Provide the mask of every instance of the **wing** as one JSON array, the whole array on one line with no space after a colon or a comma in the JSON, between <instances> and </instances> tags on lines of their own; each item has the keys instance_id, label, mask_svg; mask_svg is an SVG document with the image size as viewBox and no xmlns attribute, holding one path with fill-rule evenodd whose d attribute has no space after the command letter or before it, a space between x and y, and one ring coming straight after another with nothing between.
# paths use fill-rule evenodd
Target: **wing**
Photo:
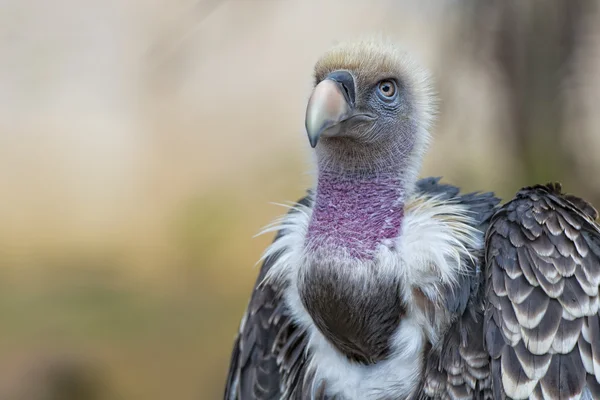
<instances>
[{"instance_id":1,"label":"wing","mask_svg":"<svg viewBox=\"0 0 600 400\"><path fill-rule=\"evenodd\" d=\"M482 268L483 254L482 249L470 249L473 255L472 259L463 260L469 267L470 274L461 275L459 284L454 288L448 288L445 294L446 308L456 314L456 319L438 346L429 349L425 358L426 362L420 391L414 397L418 399L491 399L491 386L489 362L489 356L484 348L483 337L483 279ZM460 195L457 187L438 183L440 178L429 178L418 181L417 190L430 195L442 195L444 200L458 201L468 208L483 236L499 201L492 193L475 193Z\"/></svg>"},{"instance_id":2,"label":"wing","mask_svg":"<svg viewBox=\"0 0 600 400\"><path fill-rule=\"evenodd\" d=\"M562 194L559 184L524 188L515 199L503 206L492 219L486 239L486 279L485 342L492 361L492 379L494 398L572 399L585 398L600 398L600 337L598 286L600 281L600 226L594 222L597 214L593 207L580 199Z\"/></svg>"},{"instance_id":3,"label":"wing","mask_svg":"<svg viewBox=\"0 0 600 400\"><path fill-rule=\"evenodd\" d=\"M280 254L275 254L265 259L256 282L255 288L240 326L240 330L234 344L224 396L225 400L265 399L297 398L303 390L301 383L308 382L304 379L306 359L305 349L306 345L306 335L291 321L282 298L282 289L262 282L269 269L277 260ZM308 196L297 202L300 205L308 206L310 201ZM285 233L281 231L276 236L275 241L279 240ZM297 208L291 208L290 213L298 212Z\"/></svg>"}]
</instances>

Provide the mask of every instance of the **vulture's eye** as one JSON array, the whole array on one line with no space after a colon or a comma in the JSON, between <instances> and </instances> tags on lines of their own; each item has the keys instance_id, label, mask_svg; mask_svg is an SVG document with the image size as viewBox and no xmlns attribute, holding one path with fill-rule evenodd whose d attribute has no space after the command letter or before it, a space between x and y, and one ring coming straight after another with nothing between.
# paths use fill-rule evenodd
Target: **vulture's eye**
<instances>
[{"instance_id":1,"label":"vulture's eye","mask_svg":"<svg viewBox=\"0 0 600 400\"><path fill-rule=\"evenodd\" d=\"M382 80L378 85L378 92L382 98L386 99L384 100L389 100L393 99L396 94L396 85L394 81L390 80Z\"/></svg>"}]
</instances>

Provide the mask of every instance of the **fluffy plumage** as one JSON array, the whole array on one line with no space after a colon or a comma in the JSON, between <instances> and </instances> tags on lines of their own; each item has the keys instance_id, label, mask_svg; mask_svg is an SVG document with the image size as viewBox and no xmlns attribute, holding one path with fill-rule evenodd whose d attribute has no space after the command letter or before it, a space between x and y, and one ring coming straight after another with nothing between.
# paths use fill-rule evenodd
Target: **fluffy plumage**
<instances>
[{"instance_id":1,"label":"fluffy plumage","mask_svg":"<svg viewBox=\"0 0 600 400\"><path fill-rule=\"evenodd\" d=\"M307 130L317 158L317 182L305 197L264 231L278 234L264 254L263 264L234 347L225 395L225 399L394 399L595 398L600 395L600 329L598 291L600 280L600 230L595 209L579 198L562 194L556 185L538 186L521 190L513 201L501 206L492 193L461 194L457 187L439 183L439 178L416 179L428 141L434 106L427 74L390 44L360 42L335 46L315 66L316 87L307 109Z\"/></svg>"}]
</instances>

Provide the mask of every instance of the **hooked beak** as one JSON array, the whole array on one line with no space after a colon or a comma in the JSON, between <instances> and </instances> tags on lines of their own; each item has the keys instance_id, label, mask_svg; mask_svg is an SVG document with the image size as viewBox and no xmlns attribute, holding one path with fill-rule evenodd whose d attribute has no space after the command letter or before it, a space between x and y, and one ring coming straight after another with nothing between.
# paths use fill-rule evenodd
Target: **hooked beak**
<instances>
[{"instance_id":1,"label":"hooked beak","mask_svg":"<svg viewBox=\"0 0 600 400\"><path fill-rule=\"evenodd\" d=\"M355 98L355 88L354 79L350 73L346 71L335 71L329 75L315 87L308 103L306 114L305 124L309 140L311 147L315 148L321 135L333 136L339 132L339 123L348 119L353 115Z\"/></svg>"}]
</instances>

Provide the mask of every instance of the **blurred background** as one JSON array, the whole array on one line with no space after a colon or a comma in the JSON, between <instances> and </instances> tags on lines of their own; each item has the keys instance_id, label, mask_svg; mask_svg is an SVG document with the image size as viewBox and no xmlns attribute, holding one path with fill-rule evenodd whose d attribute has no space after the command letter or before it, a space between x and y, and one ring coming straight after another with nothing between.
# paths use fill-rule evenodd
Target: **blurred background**
<instances>
[{"instance_id":1,"label":"blurred background","mask_svg":"<svg viewBox=\"0 0 600 400\"><path fill-rule=\"evenodd\" d=\"M506 198L525 185L559 179L566 190L600 205L600 3L590 0L481 2L473 0L406 1L194 0L54 0L0 0L0 400L218 399L222 394L232 343L258 271L255 263L273 235L252 238L261 228L286 210L270 203L297 200L311 183L310 150L304 132L304 113L312 82L312 68L319 55L334 43L372 33L390 36L433 72L441 100L440 113L422 175L436 175L467 190L492 190Z\"/></svg>"}]
</instances>

